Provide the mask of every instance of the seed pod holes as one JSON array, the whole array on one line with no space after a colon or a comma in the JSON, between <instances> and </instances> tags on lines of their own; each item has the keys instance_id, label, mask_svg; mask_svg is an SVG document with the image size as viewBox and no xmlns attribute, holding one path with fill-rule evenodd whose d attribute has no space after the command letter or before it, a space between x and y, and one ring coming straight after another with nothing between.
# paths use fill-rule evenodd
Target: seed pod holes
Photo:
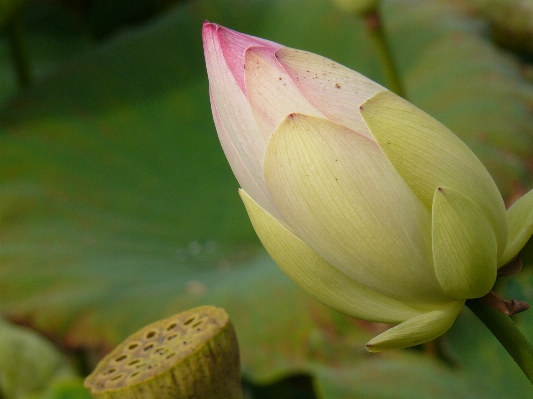
<instances>
[{"instance_id":1,"label":"seed pod holes","mask_svg":"<svg viewBox=\"0 0 533 399\"><path fill-rule=\"evenodd\" d=\"M148 380L152 381L166 374L172 374L174 380L179 379L179 373L176 369L182 360L187 359L189 369L191 362L195 362L194 358L200 350L216 336L228 336L230 341L235 341L233 328L225 311L209 306L203 306L176 315L149 325L129 337L104 358L84 383L95 397L112 394L106 397L129 397L123 394L131 387L137 392L139 385ZM229 326L230 335L220 334L222 330L227 331ZM112 392L122 392L117 396ZM237 353L237 368L238 366L238 351ZM190 373L190 369L184 373Z\"/></svg>"}]
</instances>

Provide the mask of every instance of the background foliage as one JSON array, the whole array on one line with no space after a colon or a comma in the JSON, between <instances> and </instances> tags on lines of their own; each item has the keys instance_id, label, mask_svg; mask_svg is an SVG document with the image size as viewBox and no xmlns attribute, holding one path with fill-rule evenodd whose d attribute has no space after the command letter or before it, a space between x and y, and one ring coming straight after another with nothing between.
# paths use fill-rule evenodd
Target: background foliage
<instances>
[{"instance_id":1,"label":"background foliage","mask_svg":"<svg viewBox=\"0 0 533 399\"><path fill-rule=\"evenodd\" d=\"M237 329L248 396L256 398L450 398L530 398L533 389L507 354L467 309L437 345L370 356L363 344L387 326L352 320L322 306L288 280L261 248L236 193L237 185L219 146L210 111L200 32L205 19L254 35L325 55L385 84L375 52L360 19L341 14L327 0L205 0L189 1L61 0L4 2L0 1L0 201L0 313L8 320L34 329L18 335L20 350L31 355L8 354L0 344L0 396L7 398L87 398L78 377L89 371L101 355L143 325L193 306L208 304L225 307ZM531 156L533 152L533 94L530 40L531 26L500 15L523 15L526 0L383 0L382 9L385 27L410 100L450 127L477 153L494 177L509 204L531 187ZM526 255L526 268L519 276L499 282L499 292L514 298L533 301L531 262ZM20 29L32 81L22 89L17 82L10 46ZM31 367L46 370L52 360L69 372L42 371L42 380L31 392L22 390L20 380ZM516 317L522 330L533 338L533 313L527 312ZM12 339L14 326L0 323L0 341Z\"/></svg>"}]
</instances>

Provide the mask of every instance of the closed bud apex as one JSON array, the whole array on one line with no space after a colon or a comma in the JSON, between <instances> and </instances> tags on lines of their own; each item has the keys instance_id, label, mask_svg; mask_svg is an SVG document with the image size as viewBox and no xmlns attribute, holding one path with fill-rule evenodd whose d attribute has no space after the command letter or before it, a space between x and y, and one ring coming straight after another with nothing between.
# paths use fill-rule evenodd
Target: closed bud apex
<instances>
[{"instance_id":1,"label":"closed bud apex","mask_svg":"<svg viewBox=\"0 0 533 399\"><path fill-rule=\"evenodd\" d=\"M533 193L527 194L506 212L503 200L493 180L481 162L463 142L442 124L407 101L360 74L324 57L244 34L207 22L202 30L214 121L224 152L241 186L240 194L257 234L268 252L286 274L320 301L348 315L365 320L399 325L372 339L367 345L368 350L375 351L416 345L438 337L452 325L467 299L481 297L491 291L498 269L517 254L533 233Z\"/></svg>"},{"instance_id":2,"label":"closed bud apex","mask_svg":"<svg viewBox=\"0 0 533 399\"><path fill-rule=\"evenodd\" d=\"M210 306L205 306L192 309L149 325L129 337L103 359L85 381L85 385L90 391L94 398L101 399L182 399L191 398L214 399L224 398L231 399L242 399L239 352L235 332L228 316L224 310Z\"/></svg>"}]
</instances>

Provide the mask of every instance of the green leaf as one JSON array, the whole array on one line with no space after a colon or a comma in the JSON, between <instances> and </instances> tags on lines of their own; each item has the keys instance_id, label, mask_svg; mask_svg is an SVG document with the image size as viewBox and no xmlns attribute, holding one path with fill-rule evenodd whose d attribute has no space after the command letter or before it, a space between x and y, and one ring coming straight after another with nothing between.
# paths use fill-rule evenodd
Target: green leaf
<instances>
[{"instance_id":1,"label":"green leaf","mask_svg":"<svg viewBox=\"0 0 533 399\"><path fill-rule=\"evenodd\" d=\"M458 373L444 364L428 357L411 352L405 351L401 352L394 352L386 356L373 356L365 361L359 362L343 369L323 367L317 368L316 372L319 377L317 388L321 398L342 398L399 399L456 398L462 397L475 398L492 397L490 391L480 388L479 384L473 384L464 373Z\"/></svg>"},{"instance_id":2,"label":"green leaf","mask_svg":"<svg viewBox=\"0 0 533 399\"><path fill-rule=\"evenodd\" d=\"M497 397L527 398L533 396L533 389L528 379L497 340L483 324L469 310L465 308L447 334L447 343L452 359L458 361L457 366L461 369L470 381L477 381L477 394L481 397ZM525 327L522 322L526 319L531 320L531 315L526 312L514 319L519 322L519 327ZM532 329L523 329L526 336L531 337ZM523 297L514 297L521 300L527 299Z\"/></svg>"},{"instance_id":3,"label":"green leaf","mask_svg":"<svg viewBox=\"0 0 533 399\"><path fill-rule=\"evenodd\" d=\"M515 398L531 397L531 389L508 369L519 374L500 351L486 361L482 370L471 375L460 368L443 374L439 362L403 353L369 358L363 346L368 339L382 331L384 327L352 320L324 307L290 282L261 250L236 191L238 186L219 147L211 117L200 36L201 24L205 19L330 57L380 82L382 77L361 21L352 20L331 8L328 1L253 1L205 0L175 9L156 22L126 32L61 67L55 67L29 91L14 98L0 113L0 244L0 311L46 332L74 347L96 348L113 345L142 326L177 311L204 304L224 307L234 322L239 338L244 373L257 382L269 382L296 371L312 373L322 395L334 399L362 392L368 397L391 397L388 381L405 381L396 397L427 397L435 383L444 397L458 397L459 387L471 397L505 398L499 386L507 378L515 384ZM443 12L437 2L428 1L407 8L402 1L385 3L387 27L413 101L467 140L506 190L524 176L533 124L522 92L530 90L518 72L518 64L488 45L469 19L455 12ZM365 383L365 371L384 377ZM485 349L476 345L470 359L483 355ZM489 370L496 378L480 379ZM453 337L460 349L464 337ZM465 39L458 44L453 41L456 36ZM477 371L473 360L467 365Z\"/></svg>"},{"instance_id":4,"label":"green leaf","mask_svg":"<svg viewBox=\"0 0 533 399\"><path fill-rule=\"evenodd\" d=\"M84 387L83 383L83 379L79 378L71 378L67 379L60 379L53 382L51 387L48 391L44 396L43 399L92 399L92 397L88 390Z\"/></svg>"},{"instance_id":5,"label":"green leaf","mask_svg":"<svg viewBox=\"0 0 533 399\"><path fill-rule=\"evenodd\" d=\"M47 392L54 380L74 377L74 372L60 352L48 341L29 329L13 325L0 318L0 397L8 399L22 399L32 397L36 398Z\"/></svg>"},{"instance_id":6,"label":"green leaf","mask_svg":"<svg viewBox=\"0 0 533 399\"><path fill-rule=\"evenodd\" d=\"M383 8L387 31L394 54L406 83L408 99L441 122L461 138L483 162L495 180L503 196L507 198L523 185L531 186L531 176L527 169L527 159L533 144L533 116L530 111L533 88L524 78L521 65L518 61L499 51L485 39L479 21L464 16L464 8L456 7L450 2L412 0L407 8L403 1L385 1Z\"/></svg>"},{"instance_id":7,"label":"green leaf","mask_svg":"<svg viewBox=\"0 0 533 399\"><path fill-rule=\"evenodd\" d=\"M490 22L491 26L491 38L499 45L520 53L524 53L529 55L533 54L533 43L531 39L533 35L533 5L530 0L461 0L465 5L472 8L477 13Z\"/></svg>"},{"instance_id":8,"label":"green leaf","mask_svg":"<svg viewBox=\"0 0 533 399\"><path fill-rule=\"evenodd\" d=\"M23 50L28 56L29 67L34 83L38 82L44 77L64 62L69 61L89 47L90 40L82 29L60 5L50 2L33 2L23 7L21 18L21 30ZM0 35L0 104L4 103L9 98L17 93L17 81L14 62L11 51L8 34ZM0 24L3 17L2 2L10 6L23 2L19 0L0 0Z\"/></svg>"},{"instance_id":9,"label":"green leaf","mask_svg":"<svg viewBox=\"0 0 533 399\"><path fill-rule=\"evenodd\" d=\"M2 136L0 211L2 239L0 278L2 312L68 342L70 346L90 348L113 345L143 325L177 311L203 304L217 304L226 308L236 326L241 343L244 372L258 380L283 375L306 365L309 351L318 354L324 349L309 340L329 341L322 330L343 327L362 349L370 333L351 327L352 322L321 305L290 282L271 261L258 253L258 242L237 194L237 184L221 151L211 117L200 37L201 23L205 16L192 7L179 9L151 26L124 35L52 75L4 109L1 117L7 127ZM295 335L286 336L288 325Z\"/></svg>"},{"instance_id":10,"label":"green leaf","mask_svg":"<svg viewBox=\"0 0 533 399\"><path fill-rule=\"evenodd\" d=\"M26 0L0 0L0 28L4 28L4 25L18 12L19 12L26 2Z\"/></svg>"}]
</instances>

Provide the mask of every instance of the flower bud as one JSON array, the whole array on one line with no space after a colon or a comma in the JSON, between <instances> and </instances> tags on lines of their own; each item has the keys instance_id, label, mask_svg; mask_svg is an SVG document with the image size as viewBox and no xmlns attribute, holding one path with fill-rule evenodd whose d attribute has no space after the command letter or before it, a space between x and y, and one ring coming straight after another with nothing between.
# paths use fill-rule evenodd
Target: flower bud
<instances>
[{"instance_id":1,"label":"flower bud","mask_svg":"<svg viewBox=\"0 0 533 399\"><path fill-rule=\"evenodd\" d=\"M110 399L131 399L156 398L163 399L198 398L213 399L217 398L242 399L240 380L240 364L237 340L231 321L224 310L209 305L189 310L149 325L129 337L104 358L87 378L85 384L95 398Z\"/></svg>"},{"instance_id":2,"label":"flower bud","mask_svg":"<svg viewBox=\"0 0 533 399\"><path fill-rule=\"evenodd\" d=\"M203 38L213 116L221 144L232 169L242 187L240 193L253 225L267 251L288 276L322 302L348 315L369 321L399 324L366 344L370 351L411 346L436 338L450 327L467 299L483 296L490 291L496 279L497 269L519 252L533 231L533 195L527 195L507 213L501 196L492 178L479 160L463 142L442 124L405 100L360 74L323 57L236 32L215 24L204 23Z\"/></svg>"}]
</instances>

